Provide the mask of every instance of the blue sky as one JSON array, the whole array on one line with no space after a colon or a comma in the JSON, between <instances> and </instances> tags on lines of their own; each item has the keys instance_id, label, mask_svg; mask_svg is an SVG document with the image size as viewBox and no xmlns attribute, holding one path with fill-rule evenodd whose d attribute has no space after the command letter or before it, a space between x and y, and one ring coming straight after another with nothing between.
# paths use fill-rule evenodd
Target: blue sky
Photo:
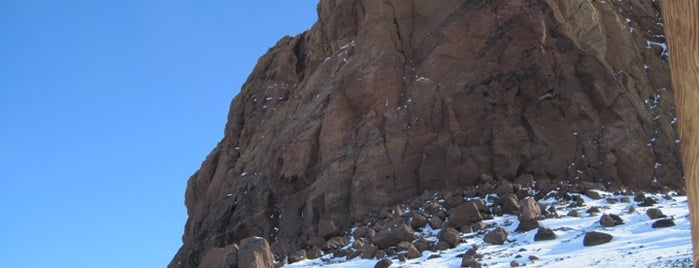
<instances>
[{"instance_id":1,"label":"blue sky","mask_svg":"<svg viewBox=\"0 0 699 268\"><path fill-rule=\"evenodd\" d=\"M230 102L251 71L258 58L284 35L295 35L309 28L316 19L316 1L182 1L112 0L94 1L2 0L0 4L0 210L0 259L3 267L165 267L180 246L186 215L184 196L186 181L221 138Z\"/></svg>"}]
</instances>

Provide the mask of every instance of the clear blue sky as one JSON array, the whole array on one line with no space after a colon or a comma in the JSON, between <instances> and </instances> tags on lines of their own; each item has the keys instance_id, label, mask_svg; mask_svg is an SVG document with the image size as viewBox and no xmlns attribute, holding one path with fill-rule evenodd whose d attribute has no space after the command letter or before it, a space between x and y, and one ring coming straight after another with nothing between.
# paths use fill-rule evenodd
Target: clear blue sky
<instances>
[{"instance_id":1,"label":"clear blue sky","mask_svg":"<svg viewBox=\"0 0 699 268\"><path fill-rule=\"evenodd\" d=\"M229 104L261 55L284 35L295 35L309 28L316 19L316 1L250 1L140 0L98 1L0 0L0 213L0 267L165 267L180 246L186 217L184 194L187 180L222 136Z\"/></svg>"}]
</instances>

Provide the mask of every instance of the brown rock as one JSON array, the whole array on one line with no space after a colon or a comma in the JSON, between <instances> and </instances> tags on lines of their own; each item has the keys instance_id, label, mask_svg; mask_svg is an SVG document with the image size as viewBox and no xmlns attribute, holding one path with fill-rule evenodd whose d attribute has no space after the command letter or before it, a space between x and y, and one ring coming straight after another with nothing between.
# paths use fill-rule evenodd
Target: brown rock
<instances>
[{"instance_id":1,"label":"brown rock","mask_svg":"<svg viewBox=\"0 0 699 268\"><path fill-rule=\"evenodd\" d=\"M258 237L251 237L242 240L240 243L240 248L237 253L238 265L240 267L263 268L273 267L274 263L274 259L269 244L265 239Z\"/></svg>"},{"instance_id":2,"label":"brown rock","mask_svg":"<svg viewBox=\"0 0 699 268\"><path fill-rule=\"evenodd\" d=\"M420 195L424 190L478 185L484 172L502 182L526 174L543 174L555 178L575 178L579 166L585 172L577 179L643 191L655 186L647 178L658 177L657 187L683 188L676 129L667 119L673 118L673 91L669 81L667 55L655 45L648 48L647 40L657 40L663 30L656 15L662 12L650 1L609 1L604 5L582 0L541 2L494 0L483 6L479 1L339 1L321 0L318 5L318 23L299 36L283 38L262 57L231 104L223 137L188 182L185 200L189 216L181 248L170 265L196 268L212 246L225 240L236 241L255 235L289 243L282 256L303 248L305 239L319 234L319 219L329 219L342 231L369 215L381 215L381 209ZM624 18L633 17L636 32L630 35Z\"/></svg>"},{"instance_id":3,"label":"brown rock","mask_svg":"<svg viewBox=\"0 0 699 268\"><path fill-rule=\"evenodd\" d=\"M438 237L439 241L441 241L446 242L449 246L450 248L453 247L457 246L461 241L461 237L459 231L456 230L450 227L445 227L439 232Z\"/></svg>"},{"instance_id":4,"label":"brown rock","mask_svg":"<svg viewBox=\"0 0 699 268\"><path fill-rule=\"evenodd\" d=\"M518 213L519 209L519 201L515 194L510 194L502 197L501 199L503 211L503 213L516 215Z\"/></svg>"},{"instance_id":5,"label":"brown rock","mask_svg":"<svg viewBox=\"0 0 699 268\"><path fill-rule=\"evenodd\" d=\"M361 257L363 259L373 259L379 248L375 246L370 246L363 250Z\"/></svg>"},{"instance_id":6,"label":"brown rock","mask_svg":"<svg viewBox=\"0 0 699 268\"><path fill-rule=\"evenodd\" d=\"M482 267L476 260L473 256L465 255L462 258L462 260L461 267L480 268Z\"/></svg>"},{"instance_id":7,"label":"brown rock","mask_svg":"<svg viewBox=\"0 0 699 268\"><path fill-rule=\"evenodd\" d=\"M515 260L514 260L510 262L510 267L518 267L520 266L519 262L518 262Z\"/></svg>"},{"instance_id":8,"label":"brown rock","mask_svg":"<svg viewBox=\"0 0 699 268\"><path fill-rule=\"evenodd\" d=\"M409 241L411 242L416 239L414 233L411 227L407 223L399 224L394 227L387 227L378 232L372 241L372 242L381 249L386 249L397 244L402 241Z\"/></svg>"},{"instance_id":9,"label":"brown rock","mask_svg":"<svg viewBox=\"0 0 699 268\"><path fill-rule=\"evenodd\" d=\"M374 268L386 268L390 267L393 263L391 260L387 259L382 259L375 264Z\"/></svg>"},{"instance_id":10,"label":"brown rock","mask_svg":"<svg viewBox=\"0 0 699 268\"><path fill-rule=\"evenodd\" d=\"M362 227L358 227L353 231L352 236L357 240L364 237L367 233L367 227L361 226Z\"/></svg>"},{"instance_id":11,"label":"brown rock","mask_svg":"<svg viewBox=\"0 0 699 268\"><path fill-rule=\"evenodd\" d=\"M323 246L320 248L325 251L330 251L341 248L347 246L347 242L344 238L340 237L333 237L325 243L324 242Z\"/></svg>"},{"instance_id":12,"label":"brown rock","mask_svg":"<svg viewBox=\"0 0 699 268\"><path fill-rule=\"evenodd\" d=\"M401 242L396 245L396 249L399 251L403 251L408 249L411 245L411 243L409 242L404 241L402 242Z\"/></svg>"},{"instance_id":13,"label":"brown rock","mask_svg":"<svg viewBox=\"0 0 699 268\"><path fill-rule=\"evenodd\" d=\"M660 209L656 208L649 208L646 212L647 216L651 219L655 219L662 218L666 217Z\"/></svg>"},{"instance_id":14,"label":"brown rock","mask_svg":"<svg viewBox=\"0 0 699 268\"><path fill-rule=\"evenodd\" d=\"M303 250L300 250L295 253L288 256L288 263L293 263L301 261L307 259L306 250L301 249ZM221 267L223 266L219 266L217 267Z\"/></svg>"},{"instance_id":15,"label":"brown rock","mask_svg":"<svg viewBox=\"0 0 699 268\"><path fill-rule=\"evenodd\" d=\"M572 210L568 212L567 215L567 216L574 217L579 217L579 212L576 210Z\"/></svg>"},{"instance_id":16,"label":"brown rock","mask_svg":"<svg viewBox=\"0 0 699 268\"><path fill-rule=\"evenodd\" d=\"M318 224L318 236L326 238L326 239L339 234L340 233L340 229L335 225L335 221L331 219L320 219L319 223Z\"/></svg>"},{"instance_id":17,"label":"brown rock","mask_svg":"<svg viewBox=\"0 0 699 268\"><path fill-rule=\"evenodd\" d=\"M426 217L421 213L415 213L411 216L410 220L410 224L413 229L420 229L424 227L428 224L428 221Z\"/></svg>"},{"instance_id":18,"label":"brown rock","mask_svg":"<svg viewBox=\"0 0 699 268\"><path fill-rule=\"evenodd\" d=\"M474 223L483 220L483 218L480 214L480 212L476 204L472 202L468 202L462 204L457 207L450 210L448 220L447 222L450 227L459 228L464 225Z\"/></svg>"},{"instance_id":19,"label":"brown rock","mask_svg":"<svg viewBox=\"0 0 699 268\"><path fill-rule=\"evenodd\" d=\"M443 221L438 217L434 217L434 216L430 218L429 223L430 227L433 229L441 229L443 226Z\"/></svg>"},{"instance_id":20,"label":"brown rock","mask_svg":"<svg viewBox=\"0 0 699 268\"><path fill-rule=\"evenodd\" d=\"M604 227L612 227L614 226L623 224L623 220L617 215L613 214L603 214L600 218L599 223Z\"/></svg>"},{"instance_id":21,"label":"brown rock","mask_svg":"<svg viewBox=\"0 0 699 268\"><path fill-rule=\"evenodd\" d=\"M602 197L599 193L599 192L592 190L587 190L585 193L585 195L592 199L598 200L603 198Z\"/></svg>"},{"instance_id":22,"label":"brown rock","mask_svg":"<svg viewBox=\"0 0 699 268\"><path fill-rule=\"evenodd\" d=\"M417 241L412 244L420 251L425 251L429 249L429 244L426 242L421 241Z\"/></svg>"},{"instance_id":23,"label":"brown rock","mask_svg":"<svg viewBox=\"0 0 699 268\"><path fill-rule=\"evenodd\" d=\"M534 240L537 241L541 241L552 240L556 239L557 235L551 229L542 227L539 227L537 232L534 237Z\"/></svg>"},{"instance_id":24,"label":"brown rock","mask_svg":"<svg viewBox=\"0 0 699 268\"><path fill-rule=\"evenodd\" d=\"M238 257L237 255L239 248L237 244L232 244L222 248L211 248L204 256L200 263L199 267L206 268L233 267L238 267Z\"/></svg>"},{"instance_id":25,"label":"brown rock","mask_svg":"<svg viewBox=\"0 0 699 268\"><path fill-rule=\"evenodd\" d=\"M407 252L406 257L409 259L413 259L417 258L422 257L422 253L414 246L412 245L411 244L407 250Z\"/></svg>"},{"instance_id":26,"label":"brown rock","mask_svg":"<svg viewBox=\"0 0 699 268\"><path fill-rule=\"evenodd\" d=\"M442 251L447 250L451 248L451 245L445 241L438 241L437 245L436 243L436 248L437 250Z\"/></svg>"},{"instance_id":27,"label":"brown rock","mask_svg":"<svg viewBox=\"0 0 699 268\"><path fill-rule=\"evenodd\" d=\"M675 224L673 220L671 219L661 219L656 221L652 224L652 228L663 228L675 226Z\"/></svg>"},{"instance_id":28,"label":"brown rock","mask_svg":"<svg viewBox=\"0 0 699 268\"><path fill-rule=\"evenodd\" d=\"M584 237L583 244L585 246L591 246L603 244L610 242L613 238L612 235L604 233L591 231L593 232L587 232Z\"/></svg>"},{"instance_id":29,"label":"brown rock","mask_svg":"<svg viewBox=\"0 0 699 268\"><path fill-rule=\"evenodd\" d=\"M471 224L472 231L473 230L475 232L482 230L486 228L486 226L485 222L481 221Z\"/></svg>"},{"instance_id":30,"label":"brown rock","mask_svg":"<svg viewBox=\"0 0 699 268\"><path fill-rule=\"evenodd\" d=\"M320 258L323 254L323 252L321 249L314 247L313 248L309 250L306 252L308 260L309 259L316 259Z\"/></svg>"},{"instance_id":31,"label":"brown rock","mask_svg":"<svg viewBox=\"0 0 699 268\"><path fill-rule=\"evenodd\" d=\"M516 232L526 232L535 229L539 227L539 224L537 220L535 219L527 219L525 220L520 220L518 226L515 231Z\"/></svg>"},{"instance_id":32,"label":"brown rock","mask_svg":"<svg viewBox=\"0 0 699 268\"><path fill-rule=\"evenodd\" d=\"M488 233L484 238L484 242L485 242L496 245L501 245L505 243L507 241L508 233L506 230L501 227L497 227L496 229Z\"/></svg>"}]
</instances>

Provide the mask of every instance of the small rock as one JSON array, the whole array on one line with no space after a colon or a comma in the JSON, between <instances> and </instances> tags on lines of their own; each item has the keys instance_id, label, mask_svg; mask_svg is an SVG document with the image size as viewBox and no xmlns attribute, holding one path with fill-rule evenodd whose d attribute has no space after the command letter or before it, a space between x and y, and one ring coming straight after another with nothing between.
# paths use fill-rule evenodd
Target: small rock
<instances>
[{"instance_id":1,"label":"small rock","mask_svg":"<svg viewBox=\"0 0 699 268\"><path fill-rule=\"evenodd\" d=\"M483 220L479 210L475 203L471 202L467 202L460 205L450 210L449 213L448 224L450 227L459 228L464 225L469 224Z\"/></svg>"},{"instance_id":2,"label":"small rock","mask_svg":"<svg viewBox=\"0 0 699 268\"><path fill-rule=\"evenodd\" d=\"M488 233L484 238L484 242L485 242L496 245L501 245L505 243L507 241L508 233L506 230L501 227L499 227L494 230Z\"/></svg>"},{"instance_id":3,"label":"small rock","mask_svg":"<svg viewBox=\"0 0 699 268\"><path fill-rule=\"evenodd\" d=\"M451 247L450 244L444 241L440 241L436 244L436 248L438 251L442 251L447 250Z\"/></svg>"},{"instance_id":4,"label":"small rock","mask_svg":"<svg viewBox=\"0 0 699 268\"><path fill-rule=\"evenodd\" d=\"M568 212L567 215L567 216L574 217L579 217L579 214L577 210L572 210Z\"/></svg>"},{"instance_id":5,"label":"small rock","mask_svg":"<svg viewBox=\"0 0 699 268\"><path fill-rule=\"evenodd\" d=\"M613 237L612 235L605 233L597 232L591 231L593 232L587 232L584 237L583 244L585 246L590 246L599 245L607 243L611 241Z\"/></svg>"},{"instance_id":6,"label":"small rock","mask_svg":"<svg viewBox=\"0 0 699 268\"><path fill-rule=\"evenodd\" d=\"M352 234L353 238L354 237L356 241L357 240L363 237L367 234L367 227L362 226L357 228L356 228Z\"/></svg>"},{"instance_id":7,"label":"small rock","mask_svg":"<svg viewBox=\"0 0 699 268\"><path fill-rule=\"evenodd\" d=\"M380 259L384 258L386 255L386 251L382 250L377 250L376 255L375 253L375 258Z\"/></svg>"},{"instance_id":8,"label":"small rock","mask_svg":"<svg viewBox=\"0 0 699 268\"><path fill-rule=\"evenodd\" d=\"M534 237L534 240L537 241L553 240L556 239L557 235L551 229L543 227L540 227Z\"/></svg>"},{"instance_id":9,"label":"small rock","mask_svg":"<svg viewBox=\"0 0 699 268\"><path fill-rule=\"evenodd\" d=\"M420 251L425 251L429 249L429 244L425 242L421 241L417 241L412 244Z\"/></svg>"},{"instance_id":10,"label":"small rock","mask_svg":"<svg viewBox=\"0 0 699 268\"><path fill-rule=\"evenodd\" d=\"M627 196L623 196L625 197L622 197L618 200L622 203L630 203L630 198Z\"/></svg>"},{"instance_id":11,"label":"small rock","mask_svg":"<svg viewBox=\"0 0 699 268\"><path fill-rule=\"evenodd\" d=\"M399 261L403 263L407 261L407 259L405 255L401 254L401 256L400 254L398 258L399 260Z\"/></svg>"},{"instance_id":12,"label":"small rock","mask_svg":"<svg viewBox=\"0 0 699 268\"><path fill-rule=\"evenodd\" d=\"M636 211L636 207L632 205L633 206L628 207L628 213L635 213Z\"/></svg>"},{"instance_id":13,"label":"small rock","mask_svg":"<svg viewBox=\"0 0 699 268\"><path fill-rule=\"evenodd\" d=\"M432 254L426 259L432 259L441 258L441 255L437 254Z\"/></svg>"},{"instance_id":14,"label":"small rock","mask_svg":"<svg viewBox=\"0 0 699 268\"><path fill-rule=\"evenodd\" d=\"M347 245L347 241L345 241L345 239L341 237L333 237L325 243L323 245L321 248L326 251L331 251L336 249L341 248Z\"/></svg>"},{"instance_id":15,"label":"small rock","mask_svg":"<svg viewBox=\"0 0 699 268\"><path fill-rule=\"evenodd\" d=\"M514 260L510 262L510 267L518 267L521 265L515 260Z\"/></svg>"},{"instance_id":16,"label":"small rock","mask_svg":"<svg viewBox=\"0 0 699 268\"><path fill-rule=\"evenodd\" d=\"M675 224L673 220L671 219L661 219L659 220L658 220L652 224L652 228L662 228L675 226Z\"/></svg>"},{"instance_id":17,"label":"small rock","mask_svg":"<svg viewBox=\"0 0 699 268\"><path fill-rule=\"evenodd\" d=\"M531 255L528 257L530 261L540 260L539 259L537 256Z\"/></svg>"},{"instance_id":18,"label":"small rock","mask_svg":"<svg viewBox=\"0 0 699 268\"><path fill-rule=\"evenodd\" d=\"M306 250L302 249L295 253L288 256L288 263L293 263L301 261L306 259Z\"/></svg>"},{"instance_id":19,"label":"small rock","mask_svg":"<svg viewBox=\"0 0 699 268\"><path fill-rule=\"evenodd\" d=\"M238 254L237 258L239 267L273 267L274 259L272 252L268 243L264 238L256 237L252 237L241 240L240 247L237 253Z\"/></svg>"},{"instance_id":20,"label":"small rock","mask_svg":"<svg viewBox=\"0 0 699 268\"><path fill-rule=\"evenodd\" d=\"M374 258L377 251L379 250L378 247L374 246L370 246L363 250L361 257L363 259L372 259Z\"/></svg>"},{"instance_id":21,"label":"small rock","mask_svg":"<svg viewBox=\"0 0 699 268\"><path fill-rule=\"evenodd\" d=\"M649 208L646 212L647 216L651 219L657 219L666 217L660 209L656 208Z\"/></svg>"},{"instance_id":22,"label":"small rock","mask_svg":"<svg viewBox=\"0 0 699 268\"><path fill-rule=\"evenodd\" d=\"M393 263L391 260L387 259L382 259L375 264L374 268L386 268L390 267Z\"/></svg>"}]
</instances>

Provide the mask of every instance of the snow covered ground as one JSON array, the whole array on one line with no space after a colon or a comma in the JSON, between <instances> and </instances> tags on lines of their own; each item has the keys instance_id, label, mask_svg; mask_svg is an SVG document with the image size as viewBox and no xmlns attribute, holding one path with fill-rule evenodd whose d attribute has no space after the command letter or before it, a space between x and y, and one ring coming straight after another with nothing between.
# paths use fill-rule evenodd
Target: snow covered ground
<instances>
[{"instance_id":1,"label":"snow covered ground","mask_svg":"<svg viewBox=\"0 0 699 268\"><path fill-rule=\"evenodd\" d=\"M651 207L640 207L632 199L629 203L607 201L608 197L619 197L600 191L604 199L594 200L583 196L586 206L575 208L569 208L566 203L560 203L553 199L539 200L545 205L557 205L559 217L539 221L540 226L552 229L558 237L554 240L544 241L534 241L536 229L522 233L515 233L518 223L517 216L507 215L485 221L489 229L469 234L462 234L462 244L450 250L434 252L424 251L422 257L401 262L395 257L390 258L393 263L390 267L460 267L464 252L476 245L477 251L483 257L476 259L484 267L511 267L511 262L516 261L519 266L536 267L693 267L691 261L691 240L687 201L686 196L673 196L668 200L664 195L650 195L659 202L652 207L661 209L666 216L673 219L676 226L655 229L650 226L657 220L651 220L645 211ZM344 258L333 258L331 253L319 259L290 264L283 267L374 267L378 260L374 259L369 260L357 258L348 261ZM505 245L492 245L482 241L485 234L499 225L506 229L510 234ZM610 243L594 246L583 246L583 237L587 231L597 231L614 235ZM611 227L602 227L599 222L601 214L618 214L623 219L624 224ZM438 230L430 230L428 225L419 235L424 236L435 242ZM586 210L597 206L601 211L595 215L590 215ZM580 217L565 216L572 209L578 210Z\"/></svg>"}]
</instances>

